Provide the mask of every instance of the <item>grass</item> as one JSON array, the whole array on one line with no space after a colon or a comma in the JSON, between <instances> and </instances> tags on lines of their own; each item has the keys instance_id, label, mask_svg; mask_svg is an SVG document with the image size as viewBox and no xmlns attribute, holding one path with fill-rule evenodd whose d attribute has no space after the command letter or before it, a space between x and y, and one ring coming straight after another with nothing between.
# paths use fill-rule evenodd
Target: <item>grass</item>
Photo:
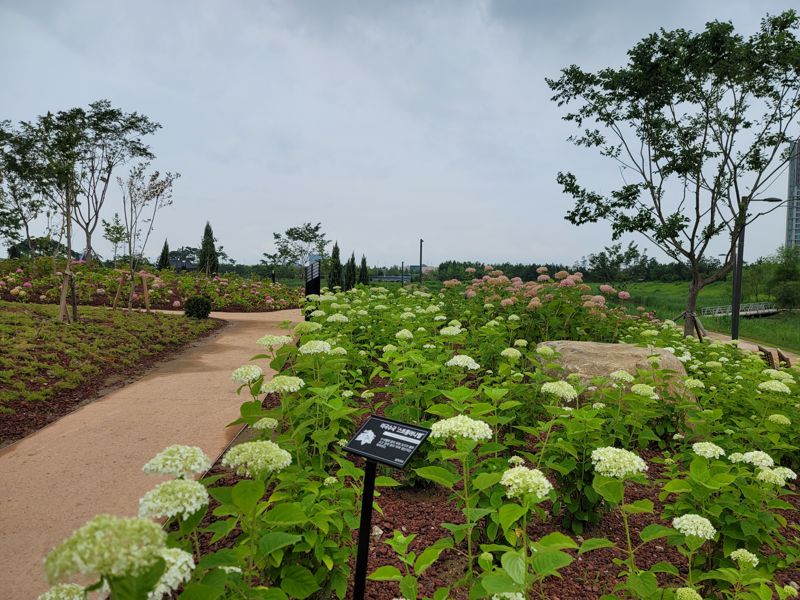
<instances>
[{"instance_id":1,"label":"grass","mask_svg":"<svg viewBox=\"0 0 800 600\"><path fill-rule=\"evenodd\" d=\"M21 402L41 402L56 399L89 383L100 387L108 376L134 370L144 362L170 350L174 350L219 326L219 322L211 320L197 320L179 316L160 314L129 313L101 308L80 307L80 323L70 325L57 322L56 317L58 308L54 306L0 302L0 413L9 413Z\"/></svg>"},{"instance_id":2,"label":"grass","mask_svg":"<svg viewBox=\"0 0 800 600\"><path fill-rule=\"evenodd\" d=\"M740 337L766 345L778 347L789 351L800 352L800 311L793 311L766 317L743 317L740 321ZM626 288L631 294L631 303L653 310L660 319L673 319L684 311L688 288L688 283L680 282L642 282L630 284ZM729 282L719 282L703 289L698 300L698 309L709 306L731 305L731 286ZM707 329L721 333L730 334L731 317L712 318L708 316L700 319ZM754 302L756 299L744 297L743 303Z\"/></svg>"}]
</instances>

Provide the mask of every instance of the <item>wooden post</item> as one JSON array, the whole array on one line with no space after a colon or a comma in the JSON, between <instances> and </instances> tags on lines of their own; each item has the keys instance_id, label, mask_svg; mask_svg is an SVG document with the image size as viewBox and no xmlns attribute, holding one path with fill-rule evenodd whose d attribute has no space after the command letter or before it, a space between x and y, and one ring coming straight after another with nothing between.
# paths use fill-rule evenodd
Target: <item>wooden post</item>
<instances>
[{"instance_id":1,"label":"wooden post","mask_svg":"<svg viewBox=\"0 0 800 600\"><path fill-rule=\"evenodd\" d=\"M140 274L142 280L143 288L143 294L146 312L150 313L149 294L147 283L147 279L149 278L149 274L144 271L141 271Z\"/></svg>"},{"instance_id":2,"label":"wooden post","mask_svg":"<svg viewBox=\"0 0 800 600\"><path fill-rule=\"evenodd\" d=\"M128 274L126 271L116 270L120 275L118 279L118 284L117 289L114 300L112 306L112 310L116 310L117 306L122 290L124 284Z\"/></svg>"}]
</instances>

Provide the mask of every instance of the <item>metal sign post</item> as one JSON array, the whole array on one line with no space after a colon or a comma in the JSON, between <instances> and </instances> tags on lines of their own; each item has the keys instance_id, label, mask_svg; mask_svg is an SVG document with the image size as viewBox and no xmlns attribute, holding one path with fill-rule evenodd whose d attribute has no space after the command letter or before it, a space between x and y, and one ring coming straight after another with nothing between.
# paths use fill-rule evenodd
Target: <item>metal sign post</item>
<instances>
[{"instance_id":1,"label":"metal sign post","mask_svg":"<svg viewBox=\"0 0 800 600\"><path fill-rule=\"evenodd\" d=\"M354 579L353 600L363 600L365 591L371 530L372 511L377 465L379 463L398 469L404 468L430 433L429 429L377 416L370 416L344 448L345 452L366 458L364 485L360 520L358 549Z\"/></svg>"}]
</instances>

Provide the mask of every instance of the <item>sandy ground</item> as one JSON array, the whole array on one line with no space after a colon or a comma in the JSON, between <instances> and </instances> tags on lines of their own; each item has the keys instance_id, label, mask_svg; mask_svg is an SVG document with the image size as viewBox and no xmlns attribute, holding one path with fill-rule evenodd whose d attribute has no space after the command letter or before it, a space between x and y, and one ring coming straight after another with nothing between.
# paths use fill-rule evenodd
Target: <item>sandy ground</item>
<instances>
[{"instance_id":1,"label":"sandy ground","mask_svg":"<svg viewBox=\"0 0 800 600\"><path fill-rule=\"evenodd\" d=\"M162 479L142 473L141 466L164 447L176 443L200 446L213 459L219 456L240 428L224 426L238 417L242 398L237 395L229 374L260 351L254 340L267 333L286 333L278 328L281 320L300 320L298 309L266 313L211 313L216 317L230 322L222 332L150 371L146 376L85 406L0 452L0 597L5 600L30 600L47 589L41 562L48 551L98 512L126 516L135 515L140 497Z\"/></svg>"}]
</instances>

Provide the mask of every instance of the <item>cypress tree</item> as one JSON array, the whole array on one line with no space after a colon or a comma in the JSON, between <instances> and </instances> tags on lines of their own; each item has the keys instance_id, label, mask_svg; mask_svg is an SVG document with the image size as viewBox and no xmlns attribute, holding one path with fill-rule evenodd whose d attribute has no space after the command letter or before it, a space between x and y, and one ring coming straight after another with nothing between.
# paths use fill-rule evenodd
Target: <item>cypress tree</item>
<instances>
[{"instance_id":1,"label":"cypress tree","mask_svg":"<svg viewBox=\"0 0 800 600\"><path fill-rule=\"evenodd\" d=\"M362 253L362 257L358 274L358 283L364 285L369 285L369 275L367 263L365 256Z\"/></svg>"},{"instance_id":2,"label":"cypress tree","mask_svg":"<svg viewBox=\"0 0 800 600\"><path fill-rule=\"evenodd\" d=\"M209 275L217 272L218 268L218 257L212 229L208 221L205 227L200 249L199 258L199 270Z\"/></svg>"},{"instance_id":3,"label":"cypress tree","mask_svg":"<svg viewBox=\"0 0 800 600\"><path fill-rule=\"evenodd\" d=\"M343 283L342 280L342 265L340 261L340 251L338 246L338 242L336 242L331 253L330 262L327 279L328 288L333 291L336 286L341 287Z\"/></svg>"},{"instance_id":4,"label":"cypress tree","mask_svg":"<svg viewBox=\"0 0 800 600\"><path fill-rule=\"evenodd\" d=\"M160 255L158 260L157 267L158 270L168 269L170 265L169 260L169 249L168 242L165 238L165 241Z\"/></svg>"},{"instance_id":5,"label":"cypress tree","mask_svg":"<svg viewBox=\"0 0 800 600\"><path fill-rule=\"evenodd\" d=\"M356 280L356 265L355 260L354 253L352 253L350 258L346 264L345 268L344 283L344 290L346 291L351 289L354 287Z\"/></svg>"}]
</instances>

